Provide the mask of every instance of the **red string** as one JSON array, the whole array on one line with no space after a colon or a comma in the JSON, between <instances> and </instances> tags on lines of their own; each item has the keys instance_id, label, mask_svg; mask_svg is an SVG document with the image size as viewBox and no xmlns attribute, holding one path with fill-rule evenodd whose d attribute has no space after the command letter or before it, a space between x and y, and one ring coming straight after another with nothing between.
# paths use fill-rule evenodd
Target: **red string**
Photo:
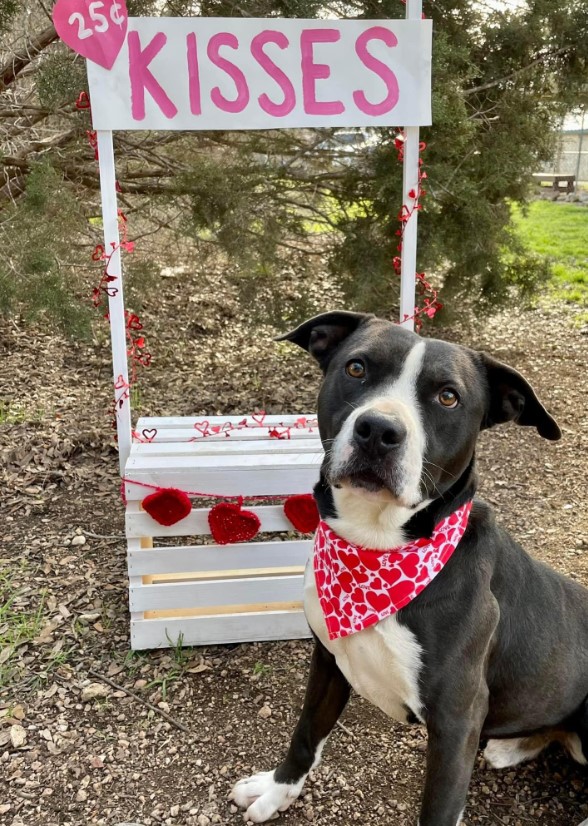
<instances>
[{"instance_id":1,"label":"red string","mask_svg":"<svg viewBox=\"0 0 588 826\"><path fill-rule=\"evenodd\" d=\"M206 493L200 490L183 490L182 493L195 499L222 499L227 501L233 499L241 507L245 499L257 502L269 502L275 499L286 499L294 494L284 493L260 494L248 496L236 495L230 495L222 493ZM158 493L168 490L169 488L149 484L149 482L139 482L135 479L130 479L126 476L122 476L120 486L120 496L124 505L128 504L125 489L125 485L138 485L143 488L147 488Z\"/></svg>"},{"instance_id":2,"label":"red string","mask_svg":"<svg viewBox=\"0 0 588 826\"><path fill-rule=\"evenodd\" d=\"M245 497L242 495L232 495L220 494L198 491L181 491L187 496L195 498L210 499L235 500L239 505L243 504L244 499L255 501L268 501L285 499L292 494L256 495L248 495ZM131 479L123 476L121 479L121 497L126 505L126 497L124 487L125 484L131 484L136 485L159 492L167 490L168 488Z\"/></svg>"}]
</instances>

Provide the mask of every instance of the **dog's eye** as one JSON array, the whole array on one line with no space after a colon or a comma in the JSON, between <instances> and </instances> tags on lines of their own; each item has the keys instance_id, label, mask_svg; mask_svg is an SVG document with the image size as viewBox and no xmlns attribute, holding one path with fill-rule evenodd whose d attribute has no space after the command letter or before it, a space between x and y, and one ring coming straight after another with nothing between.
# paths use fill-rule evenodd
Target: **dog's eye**
<instances>
[{"instance_id":1,"label":"dog's eye","mask_svg":"<svg viewBox=\"0 0 588 826\"><path fill-rule=\"evenodd\" d=\"M358 379L360 378L364 378L366 374L365 366L363 362L359 360L352 360L348 362L345 369L348 376Z\"/></svg>"},{"instance_id":2,"label":"dog's eye","mask_svg":"<svg viewBox=\"0 0 588 826\"><path fill-rule=\"evenodd\" d=\"M459 402L459 398L456 392L449 388L445 388L438 393L437 399L441 405L447 408L456 408Z\"/></svg>"}]
</instances>

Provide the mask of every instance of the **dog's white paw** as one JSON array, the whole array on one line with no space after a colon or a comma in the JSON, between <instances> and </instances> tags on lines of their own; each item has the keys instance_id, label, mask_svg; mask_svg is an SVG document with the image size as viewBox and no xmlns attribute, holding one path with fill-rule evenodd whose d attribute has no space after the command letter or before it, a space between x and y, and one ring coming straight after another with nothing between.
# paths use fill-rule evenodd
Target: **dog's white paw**
<instances>
[{"instance_id":1,"label":"dog's white paw","mask_svg":"<svg viewBox=\"0 0 588 826\"><path fill-rule=\"evenodd\" d=\"M534 759L545 747L549 742L549 737L541 735L525 738L516 738L501 740L490 739L482 755L492 768L499 769L515 766L524 761Z\"/></svg>"},{"instance_id":2,"label":"dog's white paw","mask_svg":"<svg viewBox=\"0 0 588 826\"><path fill-rule=\"evenodd\" d=\"M246 809L246 818L255 823L262 823L272 818L279 812L284 811L297 799L301 792L305 778L304 775L297 784L277 783L274 779L274 771L259 773L238 782L233 788L230 797L239 807Z\"/></svg>"}]
</instances>

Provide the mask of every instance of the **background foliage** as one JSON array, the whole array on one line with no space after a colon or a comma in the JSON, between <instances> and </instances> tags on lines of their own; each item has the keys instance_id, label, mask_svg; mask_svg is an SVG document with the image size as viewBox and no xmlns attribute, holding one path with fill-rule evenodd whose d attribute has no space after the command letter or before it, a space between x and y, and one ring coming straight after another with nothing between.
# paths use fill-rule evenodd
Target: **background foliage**
<instances>
[{"instance_id":1,"label":"background foliage","mask_svg":"<svg viewBox=\"0 0 588 826\"><path fill-rule=\"evenodd\" d=\"M391 269L402 181L391 130L367 130L352 151L332 129L244 133L127 133L117 135L118 176L122 187L121 206L140 221L140 234L192 239L201 256L221 249L230 259L230 272L252 307L262 295L264 313L280 324L288 314L302 314L303 295L295 307L285 308L280 293L283 272L301 273L316 266L329 267L351 306L390 314L397 300L397 284ZM554 132L566 112L586 94L588 65L588 5L582 0L529 0L515 6L466 0L425 1L425 12L434 22L433 127L423 130L428 174L426 208L420 217L419 266L442 285L445 302L467 297L472 301L492 303L535 290L548 271L544 258L525 249L511 222L511 202L526 203L532 173L552 152ZM99 240L98 174L86 140L89 117L75 109L75 99L86 85L84 64L56 39L47 2L0 0L0 170L0 308L5 312L46 313L68 330L78 330L85 322L79 305L96 273L87 266L90 248ZM201 2L136 0L128 3L130 14L257 16L337 16L367 18L400 17L405 12L399 0L319 3L309 0L209 0ZM166 261L146 262L145 272Z\"/></svg>"}]
</instances>

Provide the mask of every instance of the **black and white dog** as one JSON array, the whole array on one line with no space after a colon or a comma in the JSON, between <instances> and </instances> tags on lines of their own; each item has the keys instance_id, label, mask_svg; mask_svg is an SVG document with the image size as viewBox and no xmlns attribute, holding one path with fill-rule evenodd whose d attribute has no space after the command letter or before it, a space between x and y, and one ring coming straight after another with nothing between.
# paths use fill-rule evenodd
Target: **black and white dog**
<instances>
[{"instance_id":1,"label":"black and white dog","mask_svg":"<svg viewBox=\"0 0 588 826\"><path fill-rule=\"evenodd\" d=\"M239 781L231 795L253 823L266 822L298 798L309 771L319 763L323 747L353 688L396 720L425 723L428 733L425 783L419 826L455 826L460 823L480 738L489 741L483 754L493 767L511 766L535 756L551 741L558 738L580 764L588 760L588 591L531 558L495 521L490 506L475 498L464 535L445 565L420 594L398 611L357 632L333 639L328 631L312 564L308 565L305 583L305 612L316 639L305 703L286 758L276 769ZM545 439L558 440L562 432L520 373L486 355L454 344L428 339L372 315L332 311L309 320L282 338L302 346L317 360L324 374L317 407L325 458L315 493L322 519L337 536L356 547L383 552L432 535L436 527L472 500L476 487L474 456L479 431L509 420L535 428Z\"/></svg>"}]
</instances>

